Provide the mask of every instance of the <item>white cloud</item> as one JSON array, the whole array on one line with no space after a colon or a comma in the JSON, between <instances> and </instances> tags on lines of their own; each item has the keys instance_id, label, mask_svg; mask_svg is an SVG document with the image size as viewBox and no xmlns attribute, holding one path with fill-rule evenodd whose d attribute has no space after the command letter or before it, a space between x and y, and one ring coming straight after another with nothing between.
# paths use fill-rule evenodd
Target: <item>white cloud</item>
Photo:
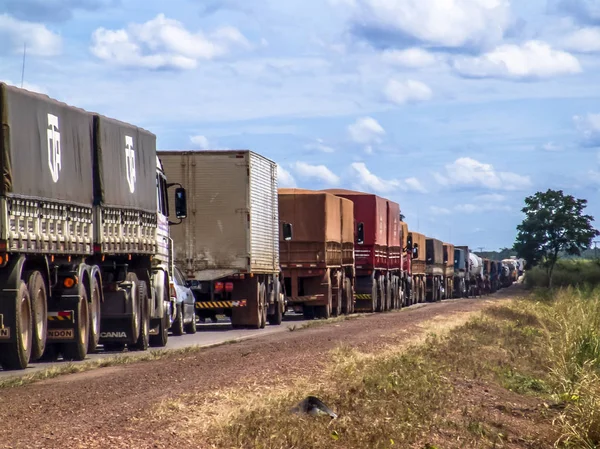
<instances>
[{"instance_id":1,"label":"white cloud","mask_svg":"<svg viewBox=\"0 0 600 449\"><path fill-rule=\"evenodd\" d=\"M582 145L589 147L596 147L600 146L600 114L588 114L585 116L575 116L573 119L578 130L582 137Z\"/></svg>"},{"instance_id":2,"label":"white cloud","mask_svg":"<svg viewBox=\"0 0 600 449\"><path fill-rule=\"evenodd\" d=\"M404 182L407 186L407 190L412 191L423 193L427 193L427 191L424 186L423 186L419 180L413 177L411 177L404 180Z\"/></svg>"},{"instance_id":3,"label":"white cloud","mask_svg":"<svg viewBox=\"0 0 600 449\"><path fill-rule=\"evenodd\" d=\"M582 69L578 59L569 53L554 49L547 43L540 41L530 41L520 45L507 44L499 46L494 50L479 57L460 57L455 59L452 64L455 71L461 75L468 77L483 78L489 77L494 78L524 79L539 78L548 78L556 76L579 73Z\"/></svg>"},{"instance_id":4,"label":"white cloud","mask_svg":"<svg viewBox=\"0 0 600 449\"><path fill-rule=\"evenodd\" d=\"M377 33L368 33L369 30L393 32L401 36L407 36L434 45L448 47L482 46L500 41L510 24L510 2L506 0L356 0L357 7L355 13L355 24L360 31L362 25L366 30L361 34L368 39L377 40Z\"/></svg>"},{"instance_id":5,"label":"white cloud","mask_svg":"<svg viewBox=\"0 0 600 449\"><path fill-rule=\"evenodd\" d=\"M495 170L491 164L485 164L471 158L464 157L458 159L452 163L446 165L444 174L434 173L434 176L438 183L444 186L461 186L486 188L490 189L511 191L524 189L531 186L531 181L528 176L524 176L509 172L502 172Z\"/></svg>"},{"instance_id":6,"label":"white cloud","mask_svg":"<svg viewBox=\"0 0 600 449\"><path fill-rule=\"evenodd\" d=\"M47 94L47 92L45 88L41 86L35 84L27 83L29 82L24 82L22 88L29 91L43 94ZM5 80L1 82L3 82L8 85L9 85L21 88L21 83L13 83L13 82L9 80Z\"/></svg>"},{"instance_id":7,"label":"white cloud","mask_svg":"<svg viewBox=\"0 0 600 449\"><path fill-rule=\"evenodd\" d=\"M293 188L297 186L296 182L294 178L291 173L279 165L277 165L278 183L279 187Z\"/></svg>"},{"instance_id":8,"label":"white cloud","mask_svg":"<svg viewBox=\"0 0 600 449\"><path fill-rule=\"evenodd\" d=\"M315 143L313 143L305 145L305 148L309 150L314 150L319 151L325 153L331 153L335 152L335 149L325 144L323 140L323 139L318 138Z\"/></svg>"},{"instance_id":9,"label":"white cloud","mask_svg":"<svg viewBox=\"0 0 600 449\"><path fill-rule=\"evenodd\" d=\"M42 24L18 20L6 14L0 14L0 40L3 44L3 49L22 54L25 43L27 47L27 54L39 56L54 56L60 54L62 49L62 38L48 29Z\"/></svg>"},{"instance_id":10,"label":"white cloud","mask_svg":"<svg viewBox=\"0 0 600 449\"><path fill-rule=\"evenodd\" d=\"M207 138L205 136L201 135L196 135L198 136L194 136L190 137L190 140L193 144L201 149L208 149L209 147L209 142Z\"/></svg>"},{"instance_id":11,"label":"white cloud","mask_svg":"<svg viewBox=\"0 0 600 449\"><path fill-rule=\"evenodd\" d=\"M505 205L489 203L485 204L477 204L467 203L465 204L457 205L455 208L456 211L471 214L479 212L500 211L507 211L507 212L511 210L509 206Z\"/></svg>"},{"instance_id":12,"label":"white cloud","mask_svg":"<svg viewBox=\"0 0 600 449\"><path fill-rule=\"evenodd\" d=\"M588 53L600 52L600 27L589 27L580 29L570 34L564 39L563 46L567 49L575 52Z\"/></svg>"},{"instance_id":13,"label":"white cloud","mask_svg":"<svg viewBox=\"0 0 600 449\"><path fill-rule=\"evenodd\" d=\"M493 194L488 194L480 195L475 198L477 201L484 202L502 202L507 200L506 196L501 194L491 193Z\"/></svg>"},{"instance_id":14,"label":"white cloud","mask_svg":"<svg viewBox=\"0 0 600 449\"><path fill-rule=\"evenodd\" d=\"M433 215L450 215L451 213L451 211L449 209L441 207L435 206L430 206L430 210Z\"/></svg>"},{"instance_id":15,"label":"white cloud","mask_svg":"<svg viewBox=\"0 0 600 449\"><path fill-rule=\"evenodd\" d=\"M183 70L196 68L199 60L209 60L228 54L233 47L249 48L251 44L247 40L236 28L230 27L221 28L206 36L202 31L192 32L188 31L181 22L167 18L161 13L155 18L142 24L130 24L127 29L111 30L100 28L93 32L91 52L98 58L122 66L147 68L152 69L167 68Z\"/></svg>"},{"instance_id":16,"label":"white cloud","mask_svg":"<svg viewBox=\"0 0 600 449\"><path fill-rule=\"evenodd\" d=\"M358 185L362 188L373 191L377 193L387 193L396 190L426 193L426 190L416 178L409 178L403 181L394 179L388 180L383 179L372 173L367 167L365 163L359 162L351 163L351 167L358 177Z\"/></svg>"},{"instance_id":17,"label":"white cloud","mask_svg":"<svg viewBox=\"0 0 600 449\"><path fill-rule=\"evenodd\" d=\"M388 101L399 105L407 103L413 103L426 101L432 99L433 94L432 90L425 84L421 82L412 80L402 81L398 81L393 79L389 80L384 90L384 93Z\"/></svg>"},{"instance_id":18,"label":"white cloud","mask_svg":"<svg viewBox=\"0 0 600 449\"><path fill-rule=\"evenodd\" d=\"M336 185L340 183L340 178L332 172L324 165L311 165L304 162L297 161L293 166L295 173L299 176L306 179L314 179L319 180L327 184L332 185Z\"/></svg>"},{"instance_id":19,"label":"white cloud","mask_svg":"<svg viewBox=\"0 0 600 449\"><path fill-rule=\"evenodd\" d=\"M363 144L380 143L384 135L386 134L384 128L374 119L370 117L364 117L357 120L355 123L348 126L348 131L353 141Z\"/></svg>"},{"instance_id":20,"label":"white cloud","mask_svg":"<svg viewBox=\"0 0 600 449\"><path fill-rule=\"evenodd\" d=\"M551 152L555 152L562 151L563 147L553 142L547 142L541 146L541 149L545 151Z\"/></svg>"},{"instance_id":21,"label":"white cloud","mask_svg":"<svg viewBox=\"0 0 600 449\"><path fill-rule=\"evenodd\" d=\"M435 55L427 51L420 48L410 48L403 50L387 50L382 53L382 60L386 63L408 68L423 68L433 65L438 61Z\"/></svg>"}]
</instances>

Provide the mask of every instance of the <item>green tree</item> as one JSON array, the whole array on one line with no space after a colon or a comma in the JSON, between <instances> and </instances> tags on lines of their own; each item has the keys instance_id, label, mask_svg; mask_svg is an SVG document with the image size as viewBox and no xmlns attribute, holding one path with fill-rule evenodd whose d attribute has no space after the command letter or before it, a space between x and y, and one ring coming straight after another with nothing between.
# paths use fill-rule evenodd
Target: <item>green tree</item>
<instances>
[{"instance_id":1,"label":"green tree","mask_svg":"<svg viewBox=\"0 0 600 449\"><path fill-rule=\"evenodd\" d=\"M521 210L526 216L523 222L517 228L518 232L514 248L520 257L524 258L529 266L541 265L546 268L548 280L548 286L552 287L552 274L560 253L565 253L569 255L580 255L583 250L589 248L594 237L600 234L592 225L594 217L584 214L584 210L587 206L587 200L577 199L570 195L565 195L562 190L549 190L545 192L539 192L525 199L525 207Z\"/></svg>"}]
</instances>

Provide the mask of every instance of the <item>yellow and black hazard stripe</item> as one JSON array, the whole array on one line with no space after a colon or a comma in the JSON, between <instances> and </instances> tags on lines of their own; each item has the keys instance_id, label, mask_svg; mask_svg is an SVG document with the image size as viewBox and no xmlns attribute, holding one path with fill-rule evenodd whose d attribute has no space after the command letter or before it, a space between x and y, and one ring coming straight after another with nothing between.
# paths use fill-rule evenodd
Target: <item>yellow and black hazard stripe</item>
<instances>
[{"instance_id":1,"label":"yellow and black hazard stripe","mask_svg":"<svg viewBox=\"0 0 600 449\"><path fill-rule=\"evenodd\" d=\"M196 308L201 309L212 309L227 308L231 308L232 306L232 301L204 301L200 302L196 302L195 304Z\"/></svg>"},{"instance_id":2,"label":"yellow and black hazard stripe","mask_svg":"<svg viewBox=\"0 0 600 449\"><path fill-rule=\"evenodd\" d=\"M355 294L355 299L358 300L370 300L372 299L372 295L370 294Z\"/></svg>"},{"instance_id":3,"label":"yellow and black hazard stripe","mask_svg":"<svg viewBox=\"0 0 600 449\"><path fill-rule=\"evenodd\" d=\"M73 319L73 312L71 311L62 311L60 312L48 312L48 316L47 317L48 321L72 321Z\"/></svg>"}]
</instances>

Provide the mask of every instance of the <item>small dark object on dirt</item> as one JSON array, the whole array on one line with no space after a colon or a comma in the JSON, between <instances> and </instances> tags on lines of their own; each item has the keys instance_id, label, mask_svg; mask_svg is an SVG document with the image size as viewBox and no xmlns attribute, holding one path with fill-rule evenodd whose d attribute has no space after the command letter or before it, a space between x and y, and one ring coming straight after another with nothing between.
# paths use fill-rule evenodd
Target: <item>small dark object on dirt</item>
<instances>
[{"instance_id":1,"label":"small dark object on dirt","mask_svg":"<svg viewBox=\"0 0 600 449\"><path fill-rule=\"evenodd\" d=\"M321 400L313 396L309 396L304 399L296 406L292 410L293 413L306 413L312 416L323 415L329 415L332 419L336 419L338 415L326 406Z\"/></svg>"}]
</instances>

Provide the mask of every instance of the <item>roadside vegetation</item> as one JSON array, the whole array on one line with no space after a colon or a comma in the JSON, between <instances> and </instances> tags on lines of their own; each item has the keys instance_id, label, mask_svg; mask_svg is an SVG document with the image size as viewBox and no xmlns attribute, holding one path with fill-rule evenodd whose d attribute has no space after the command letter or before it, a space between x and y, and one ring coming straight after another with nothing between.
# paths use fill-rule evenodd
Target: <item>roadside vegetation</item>
<instances>
[{"instance_id":1,"label":"roadside vegetation","mask_svg":"<svg viewBox=\"0 0 600 449\"><path fill-rule=\"evenodd\" d=\"M574 286L584 289L588 289L600 285L600 260L559 260L556 265L553 275L553 286L557 288L563 287ZM525 284L528 288L546 288L549 282L548 277L547 270L540 266L528 270L524 280Z\"/></svg>"},{"instance_id":2,"label":"roadside vegetation","mask_svg":"<svg viewBox=\"0 0 600 449\"><path fill-rule=\"evenodd\" d=\"M365 354L342 345L332 353L328 366L318 378L287 377L264 386L241 388L200 397L193 395L171 399L154 412L154 419L171 422L172 430L192 441L205 441L211 446L233 448L395 448L509 447L542 448L555 447L594 448L600 443L600 290L583 291L567 288L555 292L550 300L544 296L533 296L490 307L475 319L442 335L430 335L425 343L405 348L390 347L386 352ZM336 418L293 414L291 408L309 394L317 396L340 416Z\"/></svg>"}]
</instances>

